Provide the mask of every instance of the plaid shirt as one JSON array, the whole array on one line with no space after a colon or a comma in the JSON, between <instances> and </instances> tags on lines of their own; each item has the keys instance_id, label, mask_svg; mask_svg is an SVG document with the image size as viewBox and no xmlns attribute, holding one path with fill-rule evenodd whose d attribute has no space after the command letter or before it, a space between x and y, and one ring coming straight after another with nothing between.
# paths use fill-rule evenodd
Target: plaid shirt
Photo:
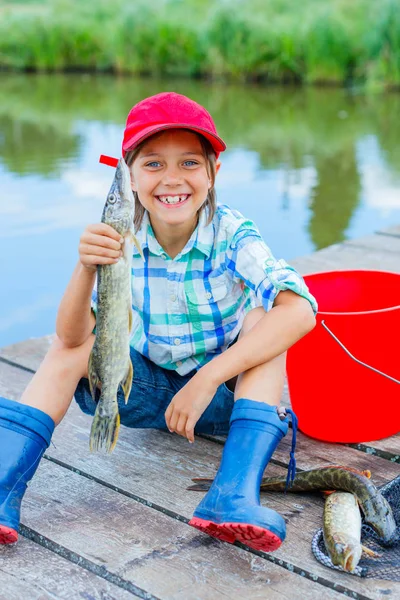
<instances>
[{"instance_id":1,"label":"plaid shirt","mask_svg":"<svg viewBox=\"0 0 400 600\"><path fill-rule=\"evenodd\" d=\"M158 243L152 229L147 210L137 236L145 257L145 263L134 246L132 269L132 292L133 324L130 344L139 352L161 367L177 371L181 376L201 367L218 354L224 351L240 332L246 313L258 306L263 306L266 312L270 310L279 291L289 289L310 301L315 314L318 306L300 274L283 260L275 259L252 221L245 219L239 212L224 205L218 205L212 222L206 226L207 212L202 210L197 227L181 252L172 260ZM95 313L97 308L96 285L92 294L92 307Z\"/></svg>"}]
</instances>

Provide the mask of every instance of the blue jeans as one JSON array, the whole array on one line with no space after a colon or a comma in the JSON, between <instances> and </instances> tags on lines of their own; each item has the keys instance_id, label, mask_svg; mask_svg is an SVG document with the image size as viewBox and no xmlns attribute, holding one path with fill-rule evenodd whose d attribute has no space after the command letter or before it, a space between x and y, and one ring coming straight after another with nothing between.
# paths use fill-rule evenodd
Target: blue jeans
<instances>
[{"instance_id":1,"label":"blue jeans","mask_svg":"<svg viewBox=\"0 0 400 600\"><path fill-rule=\"evenodd\" d=\"M130 354L134 371L133 381L128 403L125 404L123 392L120 385L117 396L121 424L133 428L152 428L168 431L165 420L165 411L175 395L195 374L195 369L183 377L174 371L163 369L130 347ZM198 421L195 427L195 433L205 433L213 435L227 435L229 428L229 422L234 402L234 393L223 383L218 388L211 402ZM84 413L94 415L97 404L93 400L90 392L88 379L82 378L79 382L74 395L76 401Z\"/></svg>"}]
</instances>

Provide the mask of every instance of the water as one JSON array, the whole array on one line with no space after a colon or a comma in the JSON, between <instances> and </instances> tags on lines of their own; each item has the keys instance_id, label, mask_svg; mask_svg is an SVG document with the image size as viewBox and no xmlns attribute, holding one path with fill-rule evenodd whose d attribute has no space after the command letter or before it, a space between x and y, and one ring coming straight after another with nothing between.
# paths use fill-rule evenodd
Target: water
<instances>
[{"instance_id":1,"label":"water","mask_svg":"<svg viewBox=\"0 0 400 600\"><path fill-rule=\"evenodd\" d=\"M213 116L220 134L227 143L229 149L221 155L222 165L216 184L218 201L227 203L255 221L275 256L289 260L330 245L400 223L400 96L394 94L369 98L342 90L278 88L213 84L183 80L140 80L102 76L4 75L0 79L0 346L54 332L57 308L78 258L79 238L87 224L100 221L104 200L113 176L113 169L97 163L100 153L118 157L126 115L133 104L146 96L163 91L184 93L206 106Z\"/></svg>"}]
</instances>

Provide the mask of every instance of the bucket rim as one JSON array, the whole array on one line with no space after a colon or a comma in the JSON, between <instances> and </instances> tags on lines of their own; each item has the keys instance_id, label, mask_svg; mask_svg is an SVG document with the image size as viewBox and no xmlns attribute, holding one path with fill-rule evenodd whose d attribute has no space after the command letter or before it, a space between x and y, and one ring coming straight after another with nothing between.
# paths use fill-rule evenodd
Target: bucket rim
<instances>
[{"instance_id":1,"label":"bucket rim","mask_svg":"<svg viewBox=\"0 0 400 600\"><path fill-rule=\"evenodd\" d=\"M305 278L327 274L352 273L377 273L389 275L394 275L400 277L400 273L389 271L373 269L333 269L335 270L322 271L305 274L301 277ZM391 312L389 311L400 310L400 303L398 305L386 308L366 311L350 311L344 312L328 311L318 311L316 316L328 315L341 316L354 316L361 315L359 316Z\"/></svg>"}]
</instances>

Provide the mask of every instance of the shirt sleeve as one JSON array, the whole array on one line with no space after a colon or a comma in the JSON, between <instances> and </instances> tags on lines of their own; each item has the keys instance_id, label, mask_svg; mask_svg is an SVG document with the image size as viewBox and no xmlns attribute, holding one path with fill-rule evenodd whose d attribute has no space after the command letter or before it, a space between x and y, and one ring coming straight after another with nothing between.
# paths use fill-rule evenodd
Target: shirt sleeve
<instances>
[{"instance_id":1,"label":"shirt sleeve","mask_svg":"<svg viewBox=\"0 0 400 600\"><path fill-rule=\"evenodd\" d=\"M272 307L275 299L280 291L290 290L303 297L309 301L315 315L319 309L316 300L311 294L301 275L283 259L277 260L263 240L257 230L244 229L235 234L227 252L227 261L226 266L236 281L242 280L253 291L265 310L269 311Z\"/></svg>"}]
</instances>

